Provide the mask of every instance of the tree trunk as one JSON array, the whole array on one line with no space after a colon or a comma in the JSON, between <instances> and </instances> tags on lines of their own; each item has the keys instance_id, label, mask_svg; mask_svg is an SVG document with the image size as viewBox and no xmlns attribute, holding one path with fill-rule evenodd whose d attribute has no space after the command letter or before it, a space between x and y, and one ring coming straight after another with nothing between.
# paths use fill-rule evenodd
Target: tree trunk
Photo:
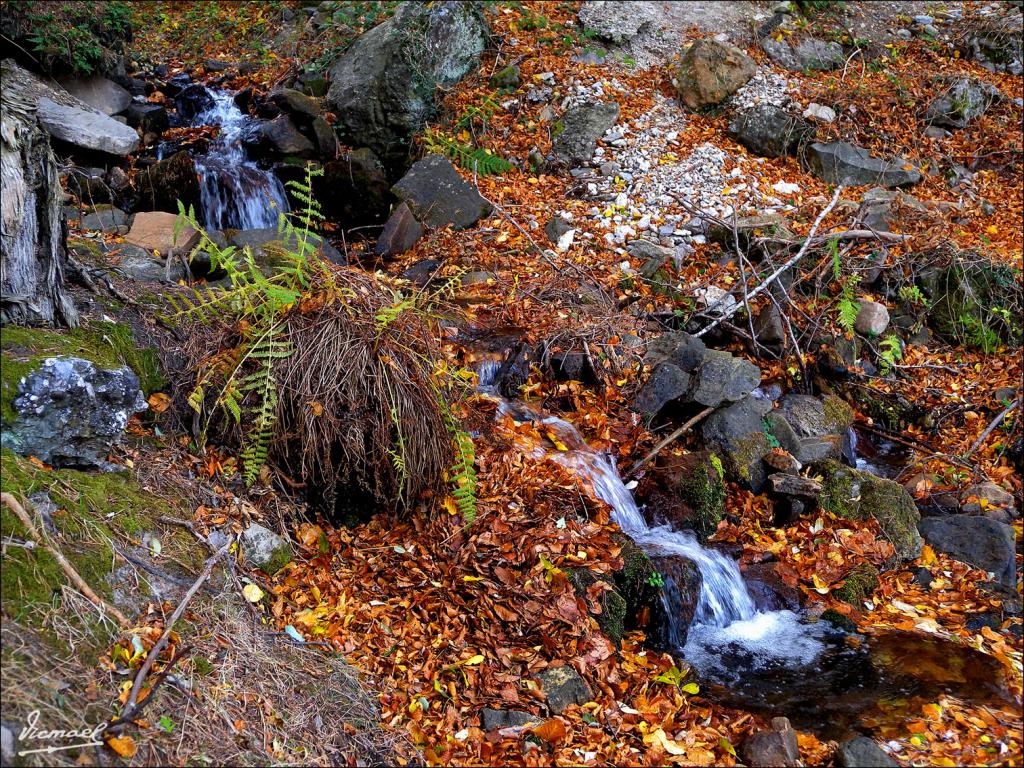
<instances>
[{"instance_id":1,"label":"tree trunk","mask_svg":"<svg viewBox=\"0 0 1024 768\"><path fill-rule=\"evenodd\" d=\"M0 240L0 323L54 324L77 325L78 315L65 287L66 239L62 217L63 193L59 182L56 161L49 144L49 137L37 124L34 102L9 85L11 81L4 71L0 91Z\"/></svg>"}]
</instances>

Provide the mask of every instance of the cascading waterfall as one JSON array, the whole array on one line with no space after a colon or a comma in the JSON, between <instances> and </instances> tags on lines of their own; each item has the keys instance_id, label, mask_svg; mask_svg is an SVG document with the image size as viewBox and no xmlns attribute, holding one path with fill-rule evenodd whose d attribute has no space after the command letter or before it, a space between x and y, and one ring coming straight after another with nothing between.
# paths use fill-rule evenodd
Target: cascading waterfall
<instances>
[{"instance_id":1,"label":"cascading waterfall","mask_svg":"<svg viewBox=\"0 0 1024 768\"><path fill-rule=\"evenodd\" d=\"M219 125L220 135L210 144L208 153L194 157L200 183L202 214L205 227L209 229L257 229L277 226L279 213L289 211L286 192L282 183L272 171L262 169L249 159L242 140L246 132L252 130L254 125L252 118L242 112L235 103L233 94L226 91L210 91L214 104L194 118L193 125Z\"/></svg>"},{"instance_id":2,"label":"cascading waterfall","mask_svg":"<svg viewBox=\"0 0 1024 768\"><path fill-rule=\"evenodd\" d=\"M583 477L596 496L611 507L613 520L646 551L657 556L679 555L693 562L697 567L702 579L695 615L696 622L716 627L725 627L734 622L748 620L755 616L756 608L744 584L737 564L719 552L702 547L691 533L675 530L668 526L650 528L609 457L590 448L578 430L566 421L552 416L543 416L521 404L511 404L499 397L499 411L524 420L531 420L542 424L567 450L550 454L548 458ZM666 582L662 597L669 620L668 634L670 642L682 646L683 629L673 622L674 614L673 606L680 603L671 593L674 585ZM499 367L495 361L488 361L479 368L480 390L494 396L493 383Z\"/></svg>"}]
</instances>

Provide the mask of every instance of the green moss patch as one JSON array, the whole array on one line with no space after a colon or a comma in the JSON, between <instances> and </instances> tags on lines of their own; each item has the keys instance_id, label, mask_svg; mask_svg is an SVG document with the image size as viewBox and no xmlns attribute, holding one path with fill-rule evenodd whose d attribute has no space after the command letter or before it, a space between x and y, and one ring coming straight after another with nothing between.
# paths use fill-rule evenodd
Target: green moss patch
<instances>
[{"instance_id":1,"label":"green moss patch","mask_svg":"<svg viewBox=\"0 0 1024 768\"><path fill-rule=\"evenodd\" d=\"M855 567L846 575L843 586L835 590L833 594L840 600L858 608L863 607L864 601L868 599L879 585L878 570L868 562Z\"/></svg>"}]
</instances>

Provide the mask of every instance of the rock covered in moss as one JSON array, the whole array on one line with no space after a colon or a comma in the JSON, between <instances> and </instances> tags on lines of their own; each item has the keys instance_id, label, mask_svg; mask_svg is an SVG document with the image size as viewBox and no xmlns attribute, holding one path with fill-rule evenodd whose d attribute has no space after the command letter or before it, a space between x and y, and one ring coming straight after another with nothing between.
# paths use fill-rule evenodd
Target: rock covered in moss
<instances>
[{"instance_id":1,"label":"rock covered in moss","mask_svg":"<svg viewBox=\"0 0 1024 768\"><path fill-rule=\"evenodd\" d=\"M801 463L806 464L827 459L840 459L843 454L845 434L853 422L853 412L847 403L834 395L828 395L820 399L809 395L789 394L780 399L779 406L766 417L767 428L778 443Z\"/></svg>"},{"instance_id":2,"label":"rock covered in moss","mask_svg":"<svg viewBox=\"0 0 1024 768\"><path fill-rule=\"evenodd\" d=\"M711 414L704 423L702 432L706 445L719 455L728 474L758 492L765 482L766 474L762 459L772 446L765 428L765 417L773 406L769 400L749 396Z\"/></svg>"},{"instance_id":3,"label":"rock covered in moss","mask_svg":"<svg viewBox=\"0 0 1024 768\"><path fill-rule=\"evenodd\" d=\"M878 477L868 472L847 467L834 460L829 460L816 465L816 469L823 475L823 489L818 501L821 507L839 517L854 520L876 519L887 539L893 544L898 558L904 561L916 558L921 554L922 540L917 528L920 515L909 493L898 483Z\"/></svg>"},{"instance_id":4,"label":"rock covered in moss","mask_svg":"<svg viewBox=\"0 0 1024 768\"><path fill-rule=\"evenodd\" d=\"M107 467L106 457L121 438L131 415L148 408L137 377L130 368L101 369L89 360L72 357L59 357L46 359L38 370L24 377L18 385L18 394L13 403L18 418L2 432L2 445L24 456L31 455L54 467Z\"/></svg>"},{"instance_id":5,"label":"rock covered in moss","mask_svg":"<svg viewBox=\"0 0 1024 768\"><path fill-rule=\"evenodd\" d=\"M721 460L709 450L678 456L662 454L652 470L645 476L638 489L638 496L645 500L649 516L656 522L667 522L677 529L692 529L702 540L714 533L723 514L725 501L724 470Z\"/></svg>"},{"instance_id":6,"label":"rock covered in moss","mask_svg":"<svg viewBox=\"0 0 1024 768\"><path fill-rule=\"evenodd\" d=\"M261 525L253 523L241 534L240 545L246 563L262 570L269 575L274 575L292 560L293 552L290 542Z\"/></svg>"},{"instance_id":7,"label":"rock covered in moss","mask_svg":"<svg viewBox=\"0 0 1024 768\"><path fill-rule=\"evenodd\" d=\"M863 602L870 597L879 584L877 569L869 563L863 563L853 568L845 577L843 586L835 590L833 594L840 600L856 607L862 607Z\"/></svg>"}]
</instances>

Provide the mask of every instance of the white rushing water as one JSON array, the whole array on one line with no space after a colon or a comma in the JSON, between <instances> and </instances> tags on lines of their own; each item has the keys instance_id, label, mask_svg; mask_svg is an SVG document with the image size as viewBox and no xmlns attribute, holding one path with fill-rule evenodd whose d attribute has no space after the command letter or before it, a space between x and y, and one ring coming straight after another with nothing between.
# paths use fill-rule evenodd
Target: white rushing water
<instances>
[{"instance_id":1,"label":"white rushing water","mask_svg":"<svg viewBox=\"0 0 1024 768\"><path fill-rule=\"evenodd\" d=\"M480 390L497 398L500 413L509 413L519 420L539 423L567 449L548 453L547 458L582 476L596 496L611 506L613 520L642 548L654 557L680 556L694 563L701 577L701 585L694 617L685 645L681 642L684 630L675 621L674 608L680 600L669 592L676 587L667 578L661 599L668 615L668 634L691 665L703 672L724 677L734 674L735 657L738 651L749 668L759 669L768 666L802 667L813 662L824 646L791 611L759 612L745 585L737 563L720 552L703 546L692 533L676 530L666 525L650 527L608 456L592 449L574 426L557 417L544 416L523 404L510 402L496 395L493 386L501 364L490 360L479 367Z\"/></svg>"},{"instance_id":2,"label":"white rushing water","mask_svg":"<svg viewBox=\"0 0 1024 768\"><path fill-rule=\"evenodd\" d=\"M219 136L211 142L207 153L194 158L200 180L201 200L205 228L220 230L227 228L250 229L277 227L279 213L289 211L285 187L273 172L259 168L249 157L242 141L246 131L252 130L254 122L235 105L233 93L225 91L209 91L214 101L213 106L196 116L192 125L217 125L220 129Z\"/></svg>"}]
</instances>

